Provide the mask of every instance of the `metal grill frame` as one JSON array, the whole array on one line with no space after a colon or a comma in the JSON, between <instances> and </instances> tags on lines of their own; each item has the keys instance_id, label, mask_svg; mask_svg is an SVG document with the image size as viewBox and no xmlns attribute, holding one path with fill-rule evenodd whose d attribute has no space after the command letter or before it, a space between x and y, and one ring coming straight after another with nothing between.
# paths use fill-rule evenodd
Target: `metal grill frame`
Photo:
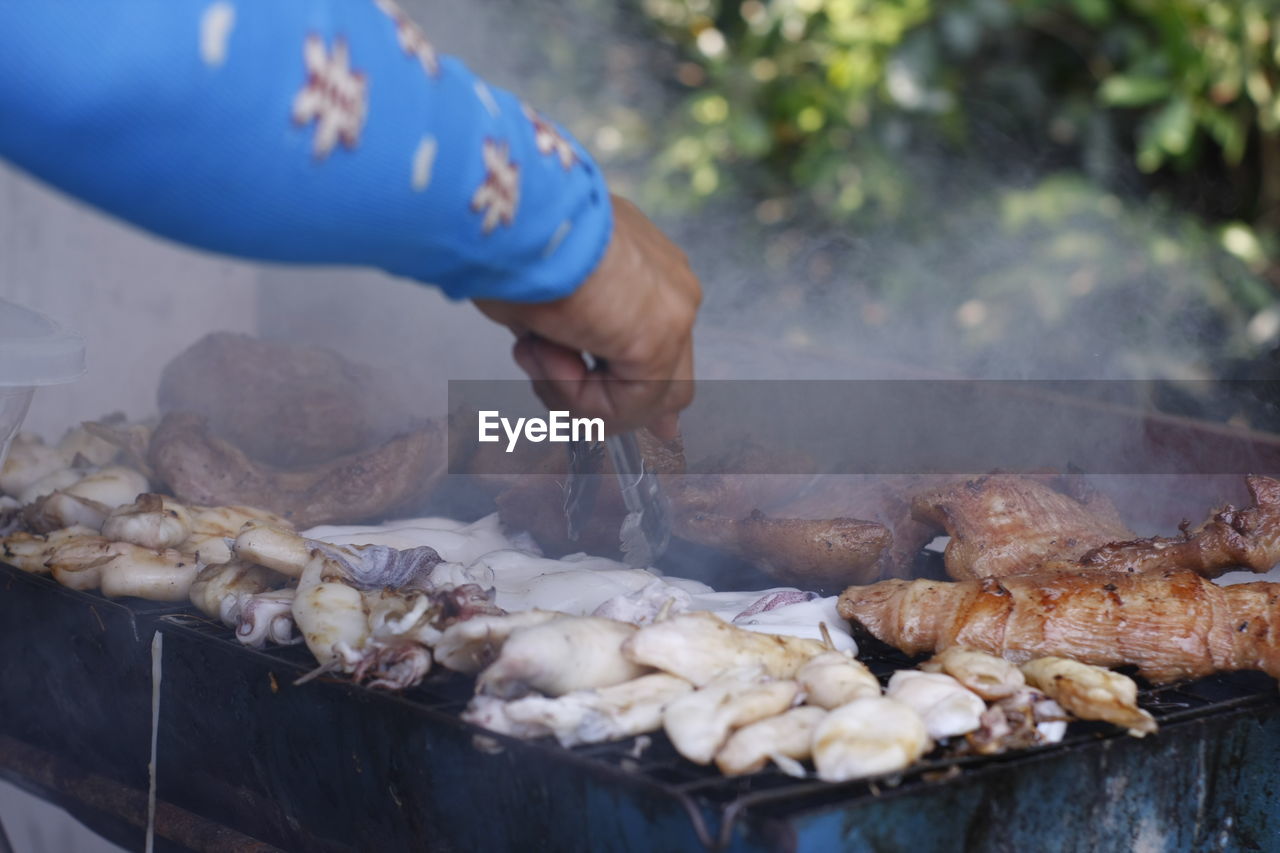
<instances>
[{"instance_id":1,"label":"metal grill frame","mask_svg":"<svg viewBox=\"0 0 1280 853\"><path fill-rule=\"evenodd\" d=\"M363 849L366 838L382 849L394 838L431 849L517 848L523 827L534 827L547 839L541 849L803 849L812 833L851 839L913 805L954 801L968 791L1008 787L1013 779L1051 778L1063 768L1098 765L1115 767L1180 748L1201 749L1244 738L1202 781L1238 799L1244 795L1226 784L1279 788L1280 738L1280 700L1273 680L1258 673L1234 673L1140 692L1140 702L1159 719L1161 732L1140 742L1105 724L1073 723L1061 744L989 757L931 757L897 777L835 785L788 777L772 769L734 780L684 761L658 732L642 750L635 740L565 749L549 740L525 742L479 730L458 718L471 692L471 679L440 671L404 694L386 694L327 677L295 688L291 683L315 665L305 647L249 649L236 642L230 630L179 606L108 600L0 565L0 622L9 649L34 642L41 651L12 669L0 702L0 731L133 788L145 790L150 690L149 642L155 629L166 634L158 774L161 799L241 833L289 849L325 850ZM508 807L512 826L466 811L455 792L469 791L477 801L490 789ZM912 661L864 637L862 657L882 679ZM1280 840L1267 807L1256 813L1251 837ZM556 828L577 811L586 829L559 836ZM941 812L959 821L964 811L954 804ZM887 823L877 838L901 832ZM1154 805L1159 794L1139 785Z\"/></svg>"}]
</instances>

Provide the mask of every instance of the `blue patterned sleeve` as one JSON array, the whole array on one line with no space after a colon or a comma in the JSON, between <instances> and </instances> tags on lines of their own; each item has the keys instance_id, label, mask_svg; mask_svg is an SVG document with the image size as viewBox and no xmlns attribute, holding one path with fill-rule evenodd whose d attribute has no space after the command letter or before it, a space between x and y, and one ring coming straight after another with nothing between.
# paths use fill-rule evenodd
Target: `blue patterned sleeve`
<instances>
[{"instance_id":1,"label":"blue patterned sleeve","mask_svg":"<svg viewBox=\"0 0 1280 853\"><path fill-rule=\"evenodd\" d=\"M0 156L56 187L153 232L210 250L270 261L373 266L440 287L451 297L543 302L569 294L596 266L612 233L611 202L600 171L580 145L512 94L485 84L454 58L436 54L425 33L389 0L8 0L0 4Z\"/></svg>"}]
</instances>

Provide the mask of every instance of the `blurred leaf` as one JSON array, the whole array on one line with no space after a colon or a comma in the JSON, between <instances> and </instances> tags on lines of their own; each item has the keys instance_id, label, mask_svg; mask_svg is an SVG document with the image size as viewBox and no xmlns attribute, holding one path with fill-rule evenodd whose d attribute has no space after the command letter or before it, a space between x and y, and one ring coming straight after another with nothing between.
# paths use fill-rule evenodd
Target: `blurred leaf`
<instances>
[{"instance_id":1,"label":"blurred leaf","mask_svg":"<svg viewBox=\"0 0 1280 853\"><path fill-rule=\"evenodd\" d=\"M1169 81L1164 78L1114 74L1103 81L1099 91L1099 96L1104 103L1111 106L1126 107L1143 106L1166 98L1173 90Z\"/></svg>"}]
</instances>

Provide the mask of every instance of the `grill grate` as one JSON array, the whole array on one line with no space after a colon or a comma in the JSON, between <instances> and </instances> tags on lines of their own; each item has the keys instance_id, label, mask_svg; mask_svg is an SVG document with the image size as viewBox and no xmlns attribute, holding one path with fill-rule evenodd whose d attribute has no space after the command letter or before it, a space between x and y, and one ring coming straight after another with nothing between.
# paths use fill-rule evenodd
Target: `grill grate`
<instances>
[{"instance_id":1,"label":"grill grate","mask_svg":"<svg viewBox=\"0 0 1280 853\"><path fill-rule=\"evenodd\" d=\"M681 758L661 732L617 742L564 749L550 739L526 742L490 733L464 723L459 716L473 692L473 680L467 677L437 669L418 686L397 695L351 685L348 679L322 676L319 681L341 682L345 693L362 692L373 703L393 703L409 710L427 727L464 732L481 748L506 750L523 764L525 759L558 763L602 784L640 785L652 794L676 799L684 808L701 843L714 850L729 846L738 820L745 815L790 818L839 803L843 806L923 789L940 789L973 773L1000 773L1000 768L1094 746L1103 741L1127 737L1115 727L1097 723L1074 722L1062 743L994 756L948 756L939 751L895 778L834 784L789 777L772 767L747 777L725 778L713 768L699 767ZM19 582L45 588L34 592L60 597L88 611L109 610L130 611L139 624L133 631L141 642L149 633L144 624L157 620L166 630L219 646L248 668L257 665L293 679L308 673L316 664L304 645L252 649L237 642L230 629L179 606L137 601L110 601L93 594L65 589L50 579L35 577L5 568L9 585ZM1238 709L1280 706L1274 680L1258 672L1221 673L1187 684L1140 689L1139 701L1162 726L1222 715ZM860 658L885 682L892 672L917 662L867 636L859 637ZM300 689L322 688L330 685L314 684Z\"/></svg>"},{"instance_id":2,"label":"grill grate","mask_svg":"<svg viewBox=\"0 0 1280 853\"><path fill-rule=\"evenodd\" d=\"M594 776L623 777L659 787L685 805L700 840L710 849L722 849L730 843L736 818L749 809L755 814L804 812L833 803L875 798L928 786L941 786L963 773L1087 747L1104 739L1127 737L1113 725L1080 721L1070 724L1066 738L1060 743L993 756L948 756L939 748L919 764L894 777L837 784L791 777L772 767L745 777L727 778L713 768L699 767L681 757L661 732L622 741L564 749L552 740L520 741L470 726L458 717L472 693L473 679L445 671L435 671L417 686L394 697L418 709L426 719L472 730L476 736L504 749L536 753L551 760L573 763ZM1163 725L1253 706L1277 703L1276 682L1260 672L1221 673L1191 683L1139 689L1139 703ZM919 662L868 636L859 636L860 658L885 683L894 671ZM314 663L303 645L256 650L241 646L241 653L269 659L278 668L283 663L303 675ZM209 641L238 645L227 628L195 614L171 614L161 620L201 634Z\"/></svg>"}]
</instances>

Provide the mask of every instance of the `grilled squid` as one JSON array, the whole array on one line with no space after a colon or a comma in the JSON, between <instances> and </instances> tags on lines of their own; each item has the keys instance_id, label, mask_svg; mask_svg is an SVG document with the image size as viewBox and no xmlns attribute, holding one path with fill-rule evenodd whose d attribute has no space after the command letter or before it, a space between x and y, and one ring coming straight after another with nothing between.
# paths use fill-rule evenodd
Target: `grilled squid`
<instances>
[{"instance_id":1,"label":"grilled squid","mask_svg":"<svg viewBox=\"0 0 1280 853\"><path fill-rule=\"evenodd\" d=\"M188 555L173 549L147 549L129 543L117 542L112 545L117 557L102 565L100 589L106 597L122 597L129 596L158 601L188 601L190 588L201 566L193 555Z\"/></svg>"},{"instance_id":2,"label":"grilled squid","mask_svg":"<svg viewBox=\"0 0 1280 853\"><path fill-rule=\"evenodd\" d=\"M295 635L295 624L293 614L293 602L296 591L292 586L266 592L254 593L238 593L233 608L235 619L236 637L243 644L259 649L269 641L282 645L292 645L303 640Z\"/></svg>"},{"instance_id":3,"label":"grilled squid","mask_svg":"<svg viewBox=\"0 0 1280 853\"><path fill-rule=\"evenodd\" d=\"M100 536L76 536L68 539L51 550L46 562L56 580L65 586L81 590L98 589L109 598L129 596L161 601L182 601L187 599L190 587L200 567L194 557L172 549L148 549L124 542L115 542Z\"/></svg>"},{"instance_id":4,"label":"grilled squid","mask_svg":"<svg viewBox=\"0 0 1280 853\"><path fill-rule=\"evenodd\" d=\"M533 695L510 701L477 694L462 715L464 720L501 733L524 738L553 736L565 747L616 740L655 731L662 727L663 710L674 700L693 689L688 682L666 674L654 673L619 684L594 690L574 691L555 698Z\"/></svg>"},{"instance_id":5,"label":"grilled squid","mask_svg":"<svg viewBox=\"0 0 1280 853\"><path fill-rule=\"evenodd\" d=\"M919 666L922 671L934 673L945 673L985 700L994 701L1013 695L1024 688L1025 678L1016 665L1000 657L983 652L952 645Z\"/></svg>"},{"instance_id":6,"label":"grilled squid","mask_svg":"<svg viewBox=\"0 0 1280 853\"><path fill-rule=\"evenodd\" d=\"M790 707L799 695L800 687L794 680L771 680L759 666L736 670L713 680L702 688L672 701L663 712L663 727L676 750L688 760L701 765L709 764L734 730L760 720L778 715Z\"/></svg>"},{"instance_id":7,"label":"grilled squid","mask_svg":"<svg viewBox=\"0 0 1280 853\"><path fill-rule=\"evenodd\" d=\"M980 728L965 735L968 748L981 755L997 754L1012 749L1019 749L1060 742L1065 735L1070 715L1053 700L1037 689L1023 686L1018 692L995 701L982 715Z\"/></svg>"},{"instance_id":8,"label":"grilled squid","mask_svg":"<svg viewBox=\"0 0 1280 853\"><path fill-rule=\"evenodd\" d=\"M82 525L99 529L113 508L131 503L140 492L146 492L147 479L138 472L124 466L111 466L78 478L70 484L33 499L26 512L29 523L37 530L46 531L74 525ZM28 495L42 487L43 482L28 490Z\"/></svg>"},{"instance_id":9,"label":"grilled squid","mask_svg":"<svg viewBox=\"0 0 1280 853\"><path fill-rule=\"evenodd\" d=\"M59 468L31 484L16 496L19 503L25 506L30 506L37 503L42 499L61 490L69 487L80 481L85 475L84 471L68 468ZM49 529L56 527L56 521L49 523Z\"/></svg>"},{"instance_id":10,"label":"grilled squid","mask_svg":"<svg viewBox=\"0 0 1280 853\"><path fill-rule=\"evenodd\" d=\"M117 557L120 553L116 543L95 534L81 536L67 537L49 549L46 555L45 565L59 583L71 589L84 590L96 590L101 586L102 567ZM50 534L51 541L55 534Z\"/></svg>"},{"instance_id":11,"label":"grilled squid","mask_svg":"<svg viewBox=\"0 0 1280 853\"><path fill-rule=\"evenodd\" d=\"M96 539L98 534L93 529L85 527L71 527L53 531L46 535L36 534L20 531L11 534L0 541L0 558L19 569L28 572L38 574L48 573L50 569L47 563L54 549L71 541L88 537Z\"/></svg>"},{"instance_id":12,"label":"grilled squid","mask_svg":"<svg viewBox=\"0 0 1280 853\"><path fill-rule=\"evenodd\" d=\"M477 691L510 699L533 690L551 696L559 696L572 691L604 687L629 681L645 674L647 668L628 659L622 652L623 643L635 633L635 627L627 623L594 617L566 617L515 631L508 637L495 661L479 675Z\"/></svg>"},{"instance_id":13,"label":"grilled squid","mask_svg":"<svg viewBox=\"0 0 1280 853\"><path fill-rule=\"evenodd\" d=\"M779 715L747 725L733 733L716 755L715 763L724 775L738 775L756 772L761 769L772 759L782 764L786 758L799 762L811 757L814 731L828 713L823 707L801 706L789 710Z\"/></svg>"},{"instance_id":14,"label":"grilled squid","mask_svg":"<svg viewBox=\"0 0 1280 853\"><path fill-rule=\"evenodd\" d=\"M951 676L941 673L931 673L914 670L901 670L894 673L889 682L885 695L913 708L924 722L929 736L937 740L964 734L979 728L986 705L980 697L967 689Z\"/></svg>"},{"instance_id":15,"label":"grilled squid","mask_svg":"<svg viewBox=\"0 0 1280 853\"><path fill-rule=\"evenodd\" d=\"M198 573L189 590L190 601L205 615L218 620L231 627L239 627L241 602L244 597L273 590L283 585L286 580L276 573L262 567L239 561L232 561L227 563L205 566Z\"/></svg>"},{"instance_id":16,"label":"grilled squid","mask_svg":"<svg viewBox=\"0 0 1280 853\"><path fill-rule=\"evenodd\" d=\"M236 535L232 549L236 556L292 577L299 577L311 558L314 542L304 538L286 527L263 523L255 523L244 527Z\"/></svg>"},{"instance_id":17,"label":"grilled squid","mask_svg":"<svg viewBox=\"0 0 1280 853\"><path fill-rule=\"evenodd\" d=\"M211 507L195 506L189 507L191 518L191 533L183 548L198 554L203 563L221 563L229 561L233 556L232 547L227 541L235 539L247 523L268 524L287 531L291 527L288 521L268 511L237 505ZM288 572L277 570L296 578L302 572L299 566L296 571ZM276 567L250 558L249 561L272 568Z\"/></svg>"},{"instance_id":18,"label":"grilled squid","mask_svg":"<svg viewBox=\"0 0 1280 853\"><path fill-rule=\"evenodd\" d=\"M59 440L56 448L69 466L76 467L92 466L97 467L109 465L115 461L120 451L118 446L87 429L85 424L71 429Z\"/></svg>"},{"instance_id":19,"label":"grilled squid","mask_svg":"<svg viewBox=\"0 0 1280 853\"><path fill-rule=\"evenodd\" d=\"M863 696L878 696L882 693L879 681L865 665L843 652L829 651L813 657L798 670L796 678L806 693L808 703L826 709L833 709Z\"/></svg>"},{"instance_id":20,"label":"grilled squid","mask_svg":"<svg viewBox=\"0 0 1280 853\"><path fill-rule=\"evenodd\" d=\"M43 479L69 467L67 459L57 448L45 445L39 438L21 432L14 440L0 470L0 491L17 498L25 504L30 502L21 498L28 489Z\"/></svg>"},{"instance_id":21,"label":"grilled squid","mask_svg":"<svg viewBox=\"0 0 1280 853\"><path fill-rule=\"evenodd\" d=\"M516 630L542 624L565 616L555 611L529 610L502 615L480 616L457 622L445 628L441 636L432 649L435 660L441 665L453 671L469 674L477 673L494 662L508 637Z\"/></svg>"},{"instance_id":22,"label":"grilled squid","mask_svg":"<svg viewBox=\"0 0 1280 853\"><path fill-rule=\"evenodd\" d=\"M864 697L830 712L814 730L813 759L819 779L830 782L839 782L897 772L909 767L929 749L931 744L924 721L910 706L888 697Z\"/></svg>"},{"instance_id":23,"label":"grilled squid","mask_svg":"<svg viewBox=\"0 0 1280 853\"><path fill-rule=\"evenodd\" d=\"M315 542L311 557L299 579L292 610L295 623L322 670L333 669L356 673L358 679L370 678L374 686L402 689L421 679L431 664L428 650L411 638L388 636L383 632L375 637L367 615L368 593L384 596L402 595L408 603L428 589L431 570L441 561L436 551L426 546L402 551L382 546L342 547ZM412 602L397 618L402 619L415 606ZM416 616L409 624L417 625Z\"/></svg>"},{"instance_id":24,"label":"grilled squid","mask_svg":"<svg viewBox=\"0 0 1280 853\"><path fill-rule=\"evenodd\" d=\"M347 582L347 572L338 561L318 551L312 556L300 577L292 606L293 618L309 650L323 668L339 668L350 672L359 664L364 646L369 634L361 592Z\"/></svg>"},{"instance_id":25,"label":"grilled squid","mask_svg":"<svg viewBox=\"0 0 1280 853\"><path fill-rule=\"evenodd\" d=\"M810 639L757 633L736 627L707 612L690 612L642 627L626 644L625 651L629 659L639 665L651 666L681 677L699 686L707 684L724 672L756 664L761 665L770 677L791 679L806 662L828 649L821 643Z\"/></svg>"},{"instance_id":26,"label":"grilled squid","mask_svg":"<svg viewBox=\"0 0 1280 853\"><path fill-rule=\"evenodd\" d=\"M1082 719L1103 720L1128 729L1130 734L1140 738L1157 730L1157 724L1150 714L1137 706L1137 687L1135 682L1126 676L1103 668L1059 657L1043 657L1022 665L1022 672L1032 686L1037 687L1068 711Z\"/></svg>"},{"instance_id":27,"label":"grilled squid","mask_svg":"<svg viewBox=\"0 0 1280 853\"><path fill-rule=\"evenodd\" d=\"M101 526L103 535L114 540L127 542L149 548L175 548L185 543L191 534L192 524L190 513L187 508L173 499L152 493L138 494L134 502L111 510Z\"/></svg>"}]
</instances>

